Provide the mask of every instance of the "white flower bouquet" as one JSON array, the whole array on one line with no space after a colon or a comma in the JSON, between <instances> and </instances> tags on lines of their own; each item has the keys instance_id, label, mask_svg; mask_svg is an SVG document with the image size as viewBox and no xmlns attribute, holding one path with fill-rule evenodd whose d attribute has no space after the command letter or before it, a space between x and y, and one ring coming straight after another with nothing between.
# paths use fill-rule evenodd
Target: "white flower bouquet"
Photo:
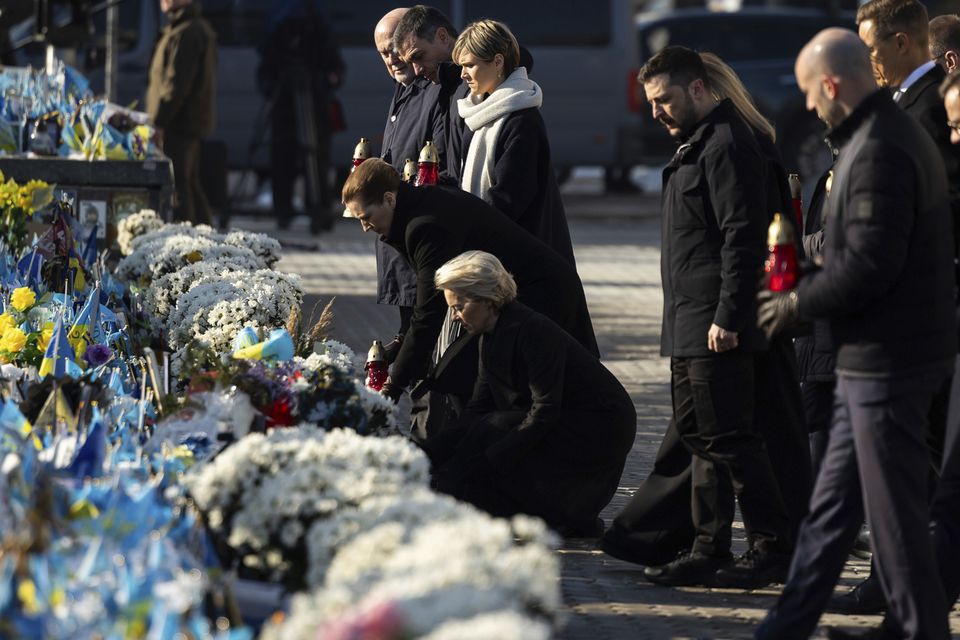
<instances>
[{"instance_id":1,"label":"white flower bouquet","mask_svg":"<svg viewBox=\"0 0 960 640\"><path fill-rule=\"evenodd\" d=\"M251 434L224 450L220 455L184 476L184 484L202 513L222 555L234 558L240 566L242 577L282 582L290 590L304 589L309 555L306 533L316 522L334 517L343 510L356 509L361 502L372 495L391 495L428 482L429 467L426 456L404 438L367 438L348 430L319 431L308 424L297 428L273 430L267 434Z\"/></svg>"},{"instance_id":2,"label":"white flower bouquet","mask_svg":"<svg viewBox=\"0 0 960 640\"><path fill-rule=\"evenodd\" d=\"M180 295L165 324L170 346L177 350L193 340L221 353L229 351L234 337L246 326L267 331L284 325L292 309L301 307L303 296L299 276L264 269L253 272L229 272L216 277L212 276Z\"/></svg>"},{"instance_id":3,"label":"white flower bouquet","mask_svg":"<svg viewBox=\"0 0 960 640\"><path fill-rule=\"evenodd\" d=\"M133 240L145 234L161 229L165 224L153 209L144 209L121 220L118 226L118 242L122 255L127 256L133 252Z\"/></svg>"},{"instance_id":4,"label":"white flower bouquet","mask_svg":"<svg viewBox=\"0 0 960 640\"><path fill-rule=\"evenodd\" d=\"M388 631L380 637L421 637L452 638L471 621L483 624L493 635L472 635L478 638L547 638L558 620L561 603L558 560L551 550L557 541L541 521L521 515L510 520L495 519L467 505L434 494L433 498L422 495L396 496L393 504L383 503L371 526L361 518L356 524L366 529L344 543L337 551L325 576L324 586L311 593L294 596L291 611L282 624L269 626L262 636L265 640L351 637L349 633L373 627ZM372 515L379 510L371 507L367 511Z\"/></svg>"}]
</instances>

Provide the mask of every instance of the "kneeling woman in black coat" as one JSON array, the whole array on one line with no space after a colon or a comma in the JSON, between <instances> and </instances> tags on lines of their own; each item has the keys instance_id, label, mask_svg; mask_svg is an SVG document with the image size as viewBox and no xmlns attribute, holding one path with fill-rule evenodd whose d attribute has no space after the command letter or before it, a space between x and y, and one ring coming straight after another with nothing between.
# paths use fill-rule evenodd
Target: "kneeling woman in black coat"
<instances>
[{"instance_id":1,"label":"kneeling woman in black coat","mask_svg":"<svg viewBox=\"0 0 960 640\"><path fill-rule=\"evenodd\" d=\"M596 358L548 318L515 301L517 291L515 281L495 256L474 250L452 259L436 271L435 282L456 317L471 334L480 334L479 376L473 395L459 426L446 430L424 445L433 464L435 488L501 517L523 512L541 517L567 535L599 534L603 527L597 516L613 496L636 433L636 413L631 399L617 379Z\"/></svg>"}]
</instances>

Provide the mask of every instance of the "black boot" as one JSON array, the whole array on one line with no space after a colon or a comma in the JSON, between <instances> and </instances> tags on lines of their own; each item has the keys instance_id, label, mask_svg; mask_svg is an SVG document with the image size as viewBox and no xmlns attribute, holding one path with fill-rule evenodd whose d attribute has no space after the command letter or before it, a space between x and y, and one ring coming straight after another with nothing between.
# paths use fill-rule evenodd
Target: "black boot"
<instances>
[{"instance_id":1,"label":"black boot","mask_svg":"<svg viewBox=\"0 0 960 640\"><path fill-rule=\"evenodd\" d=\"M653 583L668 586L693 586L697 585L714 586L715 575L718 570L729 565L731 561L731 555L713 556L695 551L690 551L682 554L670 563L656 567L647 567L644 571L645 578Z\"/></svg>"},{"instance_id":2,"label":"black boot","mask_svg":"<svg viewBox=\"0 0 960 640\"><path fill-rule=\"evenodd\" d=\"M730 588L747 589L755 589L764 587L772 583L785 583L791 560L791 555L757 547L752 547L729 566L718 570L716 576L716 581L719 586Z\"/></svg>"}]
</instances>

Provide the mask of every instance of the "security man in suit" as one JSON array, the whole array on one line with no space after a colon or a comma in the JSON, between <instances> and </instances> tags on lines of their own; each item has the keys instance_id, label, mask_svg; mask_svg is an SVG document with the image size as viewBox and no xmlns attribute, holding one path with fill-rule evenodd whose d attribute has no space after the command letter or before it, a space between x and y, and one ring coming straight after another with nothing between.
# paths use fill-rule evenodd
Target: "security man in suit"
<instances>
[{"instance_id":1,"label":"security man in suit","mask_svg":"<svg viewBox=\"0 0 960 640\"><path fill-rule=\"evenodd\" d=\"M954 256L960 255L960 150L950 144L950 131L938 88L945 76L944 70L931 59L929 44L929 20L925 6L916 0L872 0L859 8L857 16L860 37L868 47L874 76L879 86L891 88L896 103L917 121L933 140L946 168L953 220ZM872 575L848 593L837 597L831 603L830 609L837 612L853 614L877 613L886 607L877 577ZM931 452L931 475L935 477L943 455L944 437L950 381L946 380L934 398L930 413L930 428L927 441Z\"/></svg>"},{"instance_id":2,"label":"security man in suit","mask_svg":"<svg viewBox=\"0 0 960 640\"><path fill-rule=\"evenodd\" d=\"M807 103L830 127L829 140L838 151L827 208L823 268L804 276L795 290L783 293L761 292L758 320L769 336L800 319L827 319L837 351L837 385L829 442L810 505L810 514L801 526L788 580L780 597L756 633L756 638L809 638L837 582L864 514L871 529L876 569L896 632L894 637L936 640L949 638L945 601L929 539L927 416L934 393L952 371L957 345L949 206L946 177L937 148L918 123L895 105L889 93L872 83L869 49L850 30L831 28L820 33L799 53L795 77Z\"/></svg>"}]
</instances>

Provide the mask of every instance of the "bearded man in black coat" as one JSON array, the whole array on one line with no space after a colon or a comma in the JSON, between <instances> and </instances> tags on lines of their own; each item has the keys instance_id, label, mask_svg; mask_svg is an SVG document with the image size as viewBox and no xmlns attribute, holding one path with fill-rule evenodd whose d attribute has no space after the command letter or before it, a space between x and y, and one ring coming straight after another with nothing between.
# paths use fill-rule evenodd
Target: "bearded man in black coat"
<instances>
[{"instance_id":1,"label":"bearded man in black coat","mask_svg":"<svg viewBox=\"0 0 960 640\"><path fill-rule=\"evenodd\" d=\"M431 358L447 309L443 296L434 286L434 272L444 263L467 250L482 250L497 256L517 280L520 301L554 321L595 356L599 353L581 282L575 270L556 253L481 199L453 187L413 187L402 182L395 169L379 159L370 159L356 168L343 186L342 199L346 208L344 216L357 218L365 230L379 233L407 259L417 274L417 295L413 316L383 392L396 400L410 384L429 376ZM438 369L446 364L441 360Z\"/></svg>"},{"instance_id":2,"label":"bearded man in black coat","mask_svg":"<svg viewBox=\"0 0 960 640\"><path fill-rule=\"evenodd\" d=\"M791 549L790 524L762 437L754 427L754 376L756 355L767 347L756 327L754 297L765 250L767 199L766 178L766 162L753 133L728 100L717 101L709 89L704 64L697 52L681 47L668 47L649 60L639 75L655 117L682 143L664 173L661 269L664 297L661 355L671 357L673 421L679 437L692 456L693 522L696 533L692 549L669 564L645 569L647 579L665 585L719 584L748 588L760 587L785 576ZM732 480L748 532L750 551L733 563L730 558L733 499L721 486L728 478Z\"/></svg>"}]
</instances>

